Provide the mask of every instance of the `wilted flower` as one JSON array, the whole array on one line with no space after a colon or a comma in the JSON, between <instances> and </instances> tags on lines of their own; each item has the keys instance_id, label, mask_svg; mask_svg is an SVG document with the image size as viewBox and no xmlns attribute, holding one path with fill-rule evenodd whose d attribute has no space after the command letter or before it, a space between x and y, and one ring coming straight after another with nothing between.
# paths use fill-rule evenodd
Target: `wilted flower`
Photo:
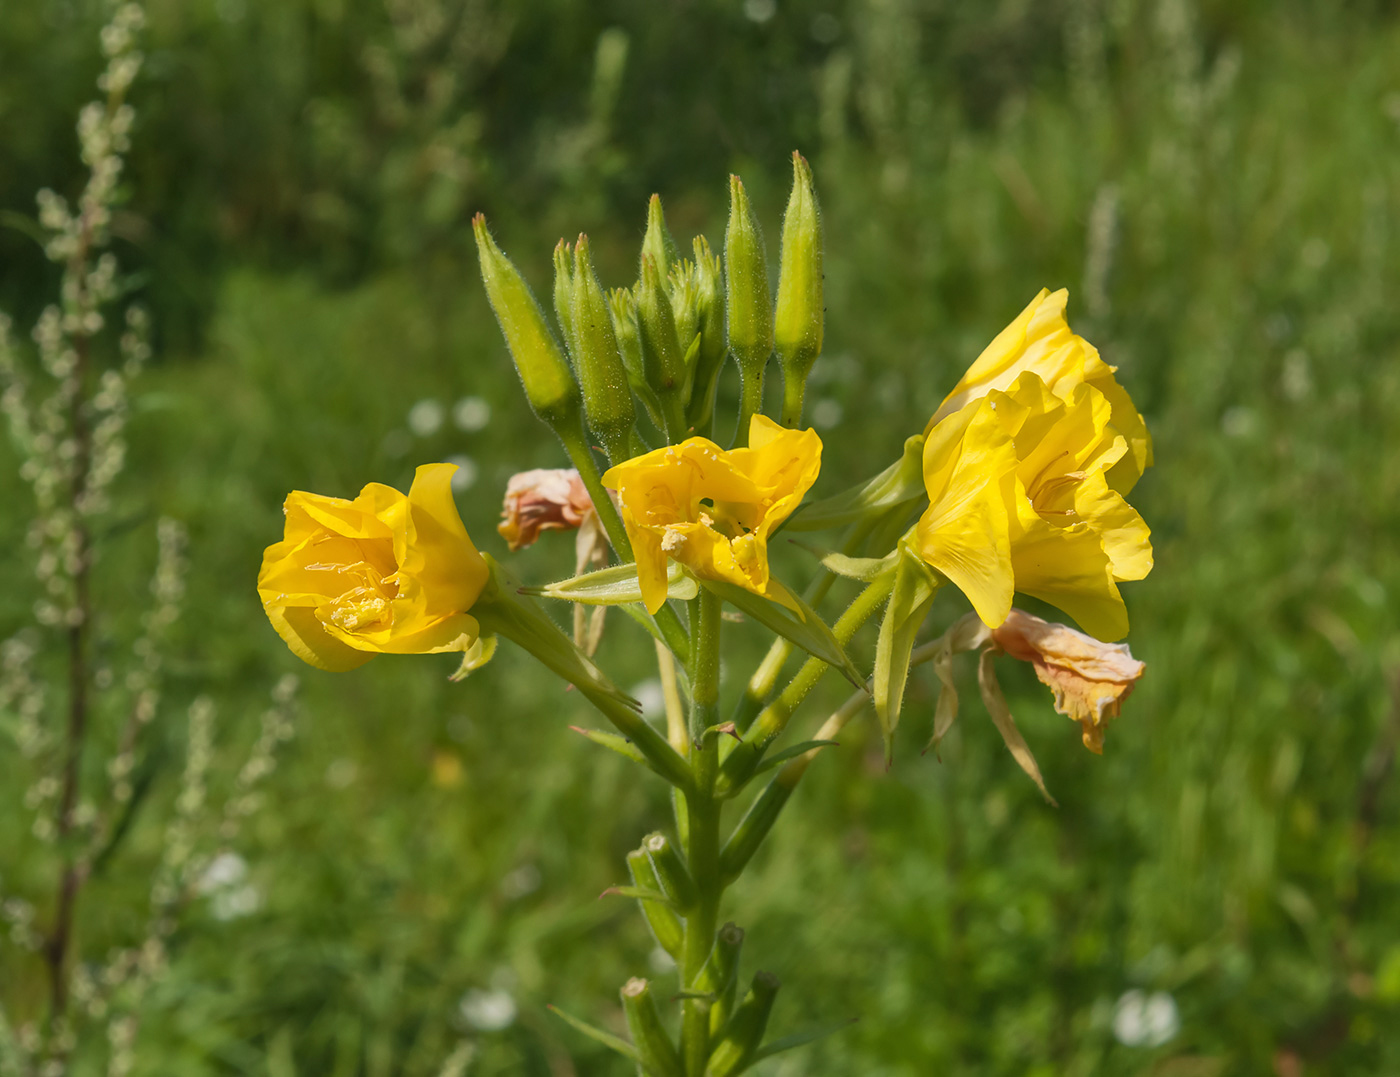
<instances>
[{"instance_id":1,"label":"wilted flower","mask_svg":"<svg viewBox=\"0 0 1400 1077\"><path fill-rule=\"evenodd\" d=\"M419 467L407 496L388 486L369 483L353 501L294 490L286 499L284 540L266 548L257 586L270 622L297 656L316 667L336 671L354 669L378 653L431 653L469 650L479 639L479 624L468 612L487 582L489 570L464 528L451 494L452 464L430 464Z\"/></svg>"},{"instance_id":2,"label":"wilted flower","mask_svg":"<svg viewBox=\"0 0 1400 1077\"><path fill-rule=\"evenodd\" d=\"M624 523L634 549L642 594L647 609L654 614L667 599L666 559L678 561L698 577L731 582L762 596L781 598L782 592L770 586L766 541L774 529L794 511L819 474L822 444L815 431L788 430L760 414L751 421L748 448L726 450L699 436L616 465L603 476L603 484L619 493Z\"/></svg>"},{"instance_id":3,"label":"wilted flower","mask_svg":"<svg viewBox=\"0 0 1400 1077\"><path fill-rule=\"evenodd\" d=\"M514 474L508 482L502 512L502 522L496 527L513 552L532 545L543 530L571 530L581 527L589 515L596 515L592 501L576 469L534 469Z\"/></svg>"}]
</instances>

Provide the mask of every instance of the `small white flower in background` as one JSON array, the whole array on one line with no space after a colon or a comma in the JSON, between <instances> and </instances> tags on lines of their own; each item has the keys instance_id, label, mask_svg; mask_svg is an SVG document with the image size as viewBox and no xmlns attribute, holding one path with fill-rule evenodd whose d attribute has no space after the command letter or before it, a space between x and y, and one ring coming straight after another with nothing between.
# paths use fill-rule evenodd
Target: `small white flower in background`
<instances>
[{"instance_id":1,"label":"small white flower in background","mask_svg":"<svg viewBox=\"0 0 1400 1077\"><path fill-rule=\"evenodd\" d=\"M442 427L445 417L445 409L439 401L430 398L417 401L408 412L407 423L410 430L418 437L427 437L433 435Z\"/></svg>"},{"instance_id":2,"label":"small white flower in background","mask_svg":"<svg viewBox=\"0 0 1400 1077\"><path fill-rule=\"evenodd\" d=\"M843 417L843 409L840 403L833 399L825 398L817 401L812 408L811 419L813 426L819 429L829 429L838 425Z\"/></svg>"},{"instance_id":3,"label":"small white flower in background","mask_svg":"<svg viewBox=\"0 0 1400 1077\"><path fill-rule=\"evenodd\" d=\"M339 758L328 764L325 773L325 782L333 788L342 789L347 787L355 781L358 775L358 767L354 760L347 758Z\"/></svg>"},{"instance_id":4,"label":"small white flower in background","mask_svg":"<svg viewBox=\"0 0 1400 1077\"><path fill-rule=\"evenodd\" d=\"M508 900L515 900L529 895L538 889L542 880L540 871L534 864L526 863L508 873L502 878L500 886L502 895Z\"/></svg>"},{"instance_id":5,"label":"small white flower in background","mask_svg":"<svg viewBox=\"0 0 1400 1077\"><path fill-rule=\"evenodd\" d=\"M675 970L677 966L676 962L669 952L660 946L655 946L648 955L648 963L653 973L658 976L664 975Z\"/></svg>"},{"instance_id":6,"label":"small white flower in background","mask_svg":"<svg viewBox=\"0 0 1400 1077\"><path fill-rule=\"evenodd\" d=\"M198 893L210 898L210 910L215 919L225 921L249 915L261 908L262 896L257 887L247 881L248 867L246 861L235 852L222 852L212 860L197 880L195 888Z\"/></svg>"},{"instance_id":7,"label":"small white flower in background","mask_svg":"<svg viewBox=\"0 0 1400 1077\"><path fill-rule=\"evenodd\" d=\"M217 855L207 866L196 884L197 893L207 895L239 885L246 879L248 871L247 863L239 854L232 852L224 852Z\"/></svg>"},{"instance_id":8,"label":"small white flower in background","mask_svg":"<svg viewBox=\"0 0 1400 1077\"><path fill-rule=\"evenodd\" d=\"M457 401L452 411L453 421L458 429L468 433L479 431L490 423L492 412L491 406L485 399L475 396L466 396Z\"/></svg>"},{"instance_id":9,"label":"small white flower in background","mask_svg":"<svg viewBox=\"0 0 1400 1077\"><path fill-rule=\"evenodd\" d=\"M758 24L764 24L773 18L777 10L776 0L745 0L743 8L746 17L751 21Z\"/></svg>"},{"instance_id":10,"label":"small white flower in background","mask_svg":"<svg viewBox=\"0 0 1400 1077\"><path fill-rule=\"evenodd\" d=\"M664 712L665 700L660 680L653 678L638 683L632 687L631 694L640 704L644 715L648 717L660 716Z\"/></svg>"},{"instance_id":11,"label":"small white flower in background","mask_svg":"<svg viewBox=\"0 0 1400 1077\"><path fill-rule=\"evenodd\" d=\"M503 1030L513 1024L517 1015L517 1006L513 997L508 991L498 988L489 990L474 989L465 993L459 1003L459 1011L463 1020L471 1027L479 1031L487 1032Z\"/></svg>"},{"instance_id":12,"label":"small white flower in background","mask_svg":"<svg viewBox=\"0 0 1400 1077\"><path fill-rule=\"evenodd\" d=\"M1147 993L1133 988L1124 993L1117 1002L1113 1018L1113 1029L1116 1040L1127 1046L1158 1047L1174 1039L1180 1030L1180 1018L1174 998L1166 992Z\"/></svg>"},{"instance_id":13,"label":"small white flower in background","mask_svg":"<svg viewBox=\"0 0 1400 1077\"><path fill-rule=\"evenodd\" d=\"M471 457L459 454L447 458L445 462L456 465L458 470L454 473L451 479L451 485L454 492L463 492L473 487L479 476L479 467Z\"/></svg>"}]
</instances>

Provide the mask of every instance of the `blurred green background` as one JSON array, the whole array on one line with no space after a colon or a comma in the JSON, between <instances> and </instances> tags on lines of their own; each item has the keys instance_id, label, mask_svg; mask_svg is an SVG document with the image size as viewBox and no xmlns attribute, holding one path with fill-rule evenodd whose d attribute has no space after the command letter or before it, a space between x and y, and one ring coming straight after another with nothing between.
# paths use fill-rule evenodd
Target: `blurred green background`
<instances>
[{"instance_id":1,"label":"blurred green background","mask_svg":"<svg viewBox=\"0 0 1400 1077\"><path fill-rule=\"evenodd\" d=\"M302 669L265 623L252 582L289 488L349 496L370 480L406 486L415 463L466 457L475 480L458 501L482 547L504 553L492 529L508 475L564 458L526 408L480 286L468 221L477 209L544 296L554 241L588 230L605 284L631 281L649 193L662 194L673 233L722 241L729 171L742 174L775 246L794 147L813 161L827 237L827 347L807 399L826 445L821 494L883 468L985 344L1043 285L1070 287L1072 324L1112 362L1152 426L1158 463L1133 496L1154 531L1155 573L1127 589L1134 651L1149 671L1096 759L1027 670L1004 668L1009 698L1061 807L1045 806L970 693L940 759L924 755L935 689L927 670L914 678L894 769L885 774L869 722L820 759L725 913L750 930L745 962L783 977L774 1032L859 1019L829 1039L756 1071L795 1075L1400 1073L1400 795L1391 765L1400 728L1400 543L1400 17L1380 0L734 0L151 0L128 187L114 245L156 327L156 355L133 414L119 528L102 541L99 638L117 649L141 607L158 512L191 528L190 590L157 739L169 746L127 847L85 892L79 955L89 961L140 934L149 871L178 779L186 700L206 692L218 703L220 751L247 746L270 687L285 671L304 674L298 733L241 843L253 899L193 904L142 1022L137 1074L433 1075L463 1038L474 1046L469 1074L612 1075L628 1068L545 1012L547 1002L613 1027L621 981L654 972L645 927L626 903L594 900L667 808L661 790L566 729L592 720L583 702L508 650L466 684L449 685L450 658L382 659L348 676ZM88 0L32 0L0 7L0 305L26 331L57 282L33 235L34 191L81 184L73 121L100 67L101 6ZM0 464L0 638L25 624L36 591L22 545L31 503L6 446ZM29 838L21 775L8 745L0 769L0 886L45 905L46 853ZM655 676L644 636L615 616L602 661L629 688ZM0 997L23 1014L41 998L41 963L0 945ZM570 571L568 538L523 553L516 571L538 581ZM723 686L732 696L758 656L736 631ZM1133 1001L1145 996L1159 1035L1132 1029ZM784 578L802 583L812 564L785 553ZM962 599L944 595L934 622L961 614Z\"/></svg>"}]
</instances>

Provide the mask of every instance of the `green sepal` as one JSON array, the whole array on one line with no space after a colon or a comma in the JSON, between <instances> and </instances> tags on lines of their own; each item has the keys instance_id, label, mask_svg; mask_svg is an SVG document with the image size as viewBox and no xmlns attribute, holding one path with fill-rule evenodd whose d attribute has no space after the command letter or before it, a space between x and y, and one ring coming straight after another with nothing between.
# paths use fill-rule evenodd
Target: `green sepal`
<instances>
[{"instance_id":1,"label":"green sepal","mask_svg":"<svg viewBox=\"0 0 1400 1077\"><path fill-rule=\"evenodd\" d=\"M635 1064L640 1065L642 1060L635 1047L621 1038L598 1028L571 1015L552 1004L547 1004L547 1009L563 1020L576 1030L594 1040L627 1058Z\"/></svg>"},{"instance_id":2,"label":"green sepal","mask_svg":"<svg viewBox=\"0 0 1400 1077\"><path fill-rule=\"evenodd\" d=\"M754 770L754 777L775 768L781 764L814 749L818 749L828 746L835 746L840 743L835 740L827 739L823 740L810 740L801 742L765 758L763 762Z\"/></svg>"},{"instance_id":3,"label":"green sepal","mask_svg":"<svg viewBox=\"0 0 1400 1077\"><path fill-rule=\"evenodd\" d=\"M657 942L678 962L681 958L684 940L684 928L675 910L669 904L642 900L638 904ZM627 855L628 866L635 886L648 891L660 891L661 885L650 857L645 849L638 848Z\"/></svg>"},{"instance_id":4,"label":"green sepal","mask_svg":"<svg viewBox=\"0 0 1400 1077\"><path fill-rule=\"evenodd\" d=\"M859 1018L851 1018L839 1023L802 1031L770 1042L760 1047L751 1059L751 1065L785 1051L809 1044L850 1026L856 1022Z\"/></svg>"},{"instance_id":5,"label":"green sepal","mask_svg":"<svg viewBox=\"0 0 1400 1077\"><path fill-rule=\"evenodd\" d=\"M702 585L739 610L817 658L836 668L856 687L861 687L865 681L830 628L802 598L773 580L769 586L781 596L780 601L766 598L732 583L707 579L702 581Z\"/></svg>"},{"instance_id":6,"label":"green sepal","mask_svg":"<svg viewBox=\"0 0 1400 1077\"><path fill-rule=\"evenodd\" d=\"M452 682L459 682L489 662L495 653L498 642L496 635L481 635L475 643L464 652L459 667L449 678Z\"/></svg>"},{"instance_id":7,"label":"green sepal","mask_svg":"<svg viewBox=\"0 0 1400 1077\"><path fill-rule=\"evenodd\" d=\"M788 539L792 543L817 557L822 566L835 575L866 582L871 582L893 566L898 553L894 551L884 557L878 558L853 557L839 552L833 551L796 539Z\"/></svg>"},{"instance_id":8,"label":"green sepal","mask_svg":"<svg viewBox=\"0 0 1400 1077\"><path fill-rule=\"evenodd\" d=\"M642 404L657 430L664 429L660 400L647 382L635 301L630 289L617 288L608 292L608 301L615 335L629 385L634 395Z\"/></svg>"},{"instance_id":9,"label":"green sepal","mask_svg":"<svg viewBox=\"0 0 1400 1077\"><path fill-rule=\"evenodd\" d=\"M879 631L872 683L872 693L885 744L886 766L892 762L893 736L899 721L913 644L943 579L902 542L896 551L893 587Z\"/></svg>"},{"instance_id":10,"label":"green sepal","mask_svg":"<svg viewBox=\"0 0 1400 1077\"><path fill-rule=\"evenodd\" d=\"M922 472L923 435L915 435L905 441L901 458L872 479L831 497L803 505L786 522L785 529L797 531L821 530L884 514L902 505L926 496Z\"/></svg>"},{"instance_id":11,"label":"green sepal","mask_svg":"<svg viewBox=\"0 0 1400 1077\"><path fill-rule=\"evenodd\" d=\"M524 594L568 601L589 605L615 606L643 602L635 563L627 563L583 574L540 587L521 588ZM698 593L698 584L676 562L667 562L668 597L685 600L693 599Z\"/></svg>"}]
</instances>

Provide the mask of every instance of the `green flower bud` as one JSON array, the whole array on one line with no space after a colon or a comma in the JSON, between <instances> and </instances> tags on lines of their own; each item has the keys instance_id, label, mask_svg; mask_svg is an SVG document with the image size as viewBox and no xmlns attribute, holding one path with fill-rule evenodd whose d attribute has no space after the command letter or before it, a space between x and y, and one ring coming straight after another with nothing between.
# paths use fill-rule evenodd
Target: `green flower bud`
<instances>
[{"instance_id":1,"label":"green flower bud","mask_svg":"<svg viewBox=\"0 0 1400 1077\"><path fill-rule=\"evenodd\" d=\"M553 253L555 273L553 300L556 316L562 330L567 351L576 360L578 353L578 343L573 327L574 269L574 254L572 246L560 239Z\"/></svg>"},{"instance_id":2,"label":"green flower bud","mask_svg":"<svg viewBox=\"0 0 1400 1077\"><path fill-rule=\"evenodd\" d=\"M760 1045L765 1032L775 997L780 985L777 977L765 972L758 972L746 997L725 1026L718 1043L713 1047L706 1073L707 1077L725 1077L742 1072L752 1060Z\"/></svg>"},{"instance_id":3,"label":"green flower bud","mask_svg":"<svg viewBox=\"0 0 1400 1077\"><path fill-rule=\"evenodd\" d=\"M676 336L683 354L687 355L695 337L698 327L697 290L696 267L688 260L680 260L671 265L666 291L669 296L676 330Z\"/></svg>"},{"instance_id":4,"label":"green flower bud","mask_svg":"<svg viewBox=\"0 0 1400 1077\"><path fill-rule=\"evenodd\" d=\"M717 934L715 945L696 985L697 990L713 994L715 999L710 1012L710 1029L712 1038L716 1037L734 1010L740 954L745 932L731 921L722 927Z\"/></svg>"},{"instance_id":5,"label":"green flower bud","mask_svg":"<svg viewBox=\"0 0 1400 1077\"><path fill-rule=\"evenodd\" d=\"M661 275L656 262L647 256L643 259L641 280L635 296L644 359L649 382L660 395L673 394L683 389L685 378L684 357L670 300L663 288Z\"/></svg>"},{"instance_id":6,"label":"green flower bud","mask_svg":"<svg viewBox=\"0 0 1400 1077\"><path fill-rule=\"evenodd\" d=\"M696 887L684 862L673 844L662 833L654 833L644 839L643 847L649 855L663 890L674 902L677 909L683 913L693 907L696 897Z\"/></svg>"},{"instance_id":7,"label":"green flower bud","mask_svg":"<svg viewBox=\"0 0 1400 1077\"><path fill-rule=\"evenodd\" d=\"M739 176L730 175L731 209L726 233L725 262L727 294L728 345L743 371L763 370L773 351L773 313L764 247L760 229Z\"/></svg>"},{"instance_id":8,"label":"green flower bud","mask_svg":"<svg viewBox=\"0 0 1400 1077\"><path fill-rule=\"evenodd\" d=\"M674 958L679 958L683 942L683 927L676 913L670 906L659 901L645 901L639 901L644 916L658 943ZM627 860L634 885L644 889L662 891L662 885L646 849L640 848L628 854Z\"/></svg>"},{"instance_id":9,"label":"green flower bud","mask_svg":"<svg viewBox=\"0 0 1400 1077\"><path fill-rule=\"evenodd\" d=\"M614 462L628 458L627 439L635 420L635 409L625 369L613 329L611 310L593 268L587 236L580 235L575 247L571 310L572 332L576 342L574 365L582 391L584 411L588 424Z\"/></svg>"},{"instance_id":10,"label":"green flower bud","mask_svg":"<svg viewBox=\"0 0 1400 1077\"><path fill-rule=\"evenodd\" d=\"M694 304L696 312L696 328L700 336L700 345L692 378L692 388L687 418L690 426L701 434L707 436L712 418L718 379L727 355L727 345L725 337L722 264L703 236L697 236L692 243L695 255L694 286Z\"/></svg>"},{"instance_id":11,"label":"green flower bud","mask_svg":"<svg viewBox=\"0 0 1400 1077\"><path fill-rule=\"evenodd\" d=\"M663 428L660 400L647 382L635 300L631 291L625 288L616 288L607 293L613 327L629 385L634 395L644 406L649 417L658 430Z\"/></svg>"},{"instance_id":12,"label":"green flower bud","mask_svg":"<svg viewBox=\"0 0 1400 1077\"><path fill-rule=\"evenodd\" d=\"M556 429L577 417L581 393L570 372L561 349L528 285L517 269L496 244L487 227L483 213L472 219L482 274L488 297L521 380L527 399L537 416Z\"/></svg>"},{"instance_id":13,"label":"green flower bud","mask_svg":"<svg viewBox=\"0 0 1400 1077\"><path fill-rule=\"evenodd\" d=\"M799 153L793 152L794 180L783 224L779 283L775 315L774 340L784 380L783 423L789 426L800 425L805 383L814 362L821 353L824 327L822 249L820 213L813 188L811 169Z\"/></svg>"},{"instance_id":14,"label":"green flower bud","mask_svg":"<svg viewBox=\"0 0 1400 1077\"><path fill-rule=\"evenodd\" d=\"M639 279L642 275L641 263L649 256L657 267L663 284L667 282L668 273L672 264L679 259L678 247L666 226L660 196L654 193L649 200L647 227L642 246L639 268Z\"/></svg>"},{"instance_id":15,"label":"green flower bud","mask_svg":"<svg viewBox=\"0 0 1400 1077\"><path fill-rule=\"evenodd\" d=\"M630 1034L644 1070L655 1077L682 1077L682 1069L679 1055L664 1027L654 998L646 979L632 978L621 988L621 998Z\"/></svg>"}]
</instances>

